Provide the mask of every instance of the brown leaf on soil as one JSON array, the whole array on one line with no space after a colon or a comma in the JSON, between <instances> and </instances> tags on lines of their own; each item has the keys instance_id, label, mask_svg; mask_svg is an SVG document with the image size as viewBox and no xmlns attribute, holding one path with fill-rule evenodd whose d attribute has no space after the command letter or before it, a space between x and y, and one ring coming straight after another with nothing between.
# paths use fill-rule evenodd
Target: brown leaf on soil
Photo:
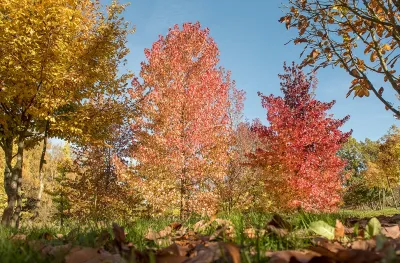
<instances>
[{"instance_id":1,"label":"brown leaf on soil","mask_svg":"<svg viewBox=\"0 0 400 263\"><path fill-rule=\"evenodd\" d=\"M153 240L153 241L158 239L161 238L158 232L155 231L150 228L147 233L144 237L148 240Z\"/></svg>"},{"instance_id":2,"label":"brown leaf on soil","mask_svg":"<svg viewBox=\"0 0 400 263\"><path fill-rule=\"evenodd\" d=\"M320 255L321 256L335 260L337 259L337 255L336 257L338 251L336 251L334 252L329 249L325 247L315 246L307 248L309 249L309 250L314 252Z\"/></svg>"},{"instance_id":3,"label":"brown leaf on soil","mask_svg":"<svg viewBox=\"0 0 400 263\"><path fill-rule=\"evenodd\" d=\"M89 263L116 262L120 262L120 256L118 255L113 255L106 251L93 248L85 247L74 247L70 252L65 258L65 263ZM115 261L118 259L119 257L119 261Z\"/></svg>"},{"instance_id":4,"label":"brown leaf on soil","mask_svg":"<svg viewBox=\"0 0 400 263\"><path fill-rule=\"evenodd\" d=\"M230 243L224 243L224 247L228 254L229 254L232 261L230 262L235 263L240 263L241 259L240 254L240 250L238 246L234 244Z\"/></svg>"},{"instance_id":5,"label":"brown leaf on soil","mask_svg":"<svg viewBox=\"0 0 400 263\"><path fill-rule=\"evenodd\" d=\"M174 243L173 244L161 250L156 253L156 262L159 263L170 263L177 262L179 263L184 261L187 259L186 254L189 249L182 247Z\"/></svg>"},{"instance_id":6,"label":"brown leaf on soil","mask_svg":"<svg viewBox=\"0 0 400 263\"><path fill-rule=\"evenodd\" d=\"M187 257L172 255L162 255L160 256L156 256L156 263L181 263L188 259L187 258Z\"/></svg>"},{"instance_id":7,"label":"brown leaf on soil","mask_svg":"<svg viewBox=\"0 0 400 263\"><path fill-rule=\"evenodd\" d=\"M162 238L163 238L171 235L172 231L172 228L169 226L166 227L158 232L161 239Z\"/></svg>"},{"instance_id":8,"label":"brown leaf on soil","mask_svg":"<svg viewBox=\"0 0 400 263\"><path fill-rule=\"evenodd\" d=\"M351 243L351 248L357 250L366 250L371 251L375 249L376 247L376 240L374 239L370 239L368 240L357 240Z\"/></svg>"},{"instance_id":9,"label":"brown leaf on soil","mask_svg":"<svg viewBox=\"0 0 400 263\"><path fill-rule=\"evenodd\" d=\"M339 240L343 238L345 235L345 229L343 224L337 219L336 222L335 229L334 233L335 239Z\"/></svg>"},{"instance_id":10,"label":"brown leaf on soil","mask_svg":"<svg viewBox=\"0 0 400 263\"><path fill-rule=\"evenodd\" d=\"M178 222L173 222L168 226L172 228L172 230L176 230L175 231L181 228L182 226L182 224Z\"/></svg>"},{"instance_id":11,"label":"brown leaf on soil","mask_svg":"<svg viewBox=\"0 0 400 263\"><path fill-rule=\"evenodd\" d=\"M186 247L181 246L176 244L177 243L174 243L169 246L158 251L156 255L158 256L169 255L182 256L186 256L187 253L189 249Z\"/></svg>"},{"instance_id":12,"label":"brown leaf on soil","mask_svg":"<svg viewBox=\"0 0 400 263\"><path fill-rule=\"evenodd\" d=\"M338 252L337 255L338 261L342 262L363 263L370 263L379 262L382 258L381 256L374 252L365 250L352 249L350 250L343 250Z\"/></svg>"},{"instance_id":13,"label":"brown leaf on soil","mask_svg":"<svg viewBox=\"0 0 400 263\"><path fill-rule=\"evenodd\" d=\"M340 250L346 249L342 246L342 245L337 242L331 243L333 242L329 242L326 238L317 237L312 240L312 243L320 247L321 247L325 248L334 253L336 253Z\"/></svg>"},{"instance_id":14,"label":"brown leaf on soil","mask_svg":"<svg viewBox=\"0 0 400 263\"><path fill-rule=\"evenodd\" d=\"M394 225L382 226L382 230L381 231L384 236L391 238L396 239L400 237L400 229L398 224Z\"/></svg>"},{"instance_id":15,"label":"brown leaf on soil","mask_svg":"<svg viewBox=\"0 0 400 263\"><path fill-rule=\"evenodd\" d=\"M307 263L311 261L314 257L318 257L321 255L317 253L312 251L277 251L273 252L267 252L265 256L270 257L269 263L283 263L296 262Z\"/></svg>"},{"instance_id":16,"label":"brown leaf on soil","mask_svg":"<svg viewBox=\"0 0 400 263\"><path fill-rule=\"evenodd\" d=\"M205 245L201 244L194 249L192 257L183 262L188 263L207 263L214 262L218 260L222 260L222 262L231 263L240 263L240 252L239 248L235 245L221 242L210 242Z\"/></svg>"}]
</instances>

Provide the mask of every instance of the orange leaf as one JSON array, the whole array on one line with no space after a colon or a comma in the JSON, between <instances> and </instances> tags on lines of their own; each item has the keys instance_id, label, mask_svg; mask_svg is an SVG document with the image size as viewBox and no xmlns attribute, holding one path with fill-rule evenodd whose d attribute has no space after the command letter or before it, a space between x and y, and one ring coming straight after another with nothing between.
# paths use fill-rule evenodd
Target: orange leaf
<instances>
[{"instance_id":1,"label":"orange leaf","mask_svg":"<svg viewBox=\"0 0 400 263\"><path fill-rule=\"evenodd\" d=\"M389 51L393 48L388 44L384 44L382 47L383 50Z\"/></svg>"},{"instance_id":2,"label":"orange leaf","mask_svg":"<svg viewBox=\"0 0 400 263\"><path fill-rule=\"evenodd\" d=\"M335 239L340 239L344 237L345 235L345 229L343 224L337 219L336 222L334 235L335 237Z\"/></svg>"}]
</instances>

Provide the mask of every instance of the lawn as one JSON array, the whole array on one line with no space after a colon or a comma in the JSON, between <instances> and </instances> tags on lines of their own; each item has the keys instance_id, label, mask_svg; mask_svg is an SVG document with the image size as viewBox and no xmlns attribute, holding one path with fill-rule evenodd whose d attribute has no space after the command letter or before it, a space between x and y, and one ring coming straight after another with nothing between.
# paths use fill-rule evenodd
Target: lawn
<instances>
[{"instance_id":1,"label":"lawn","mask_svg":"<svg viewBox=\"0 0 400 263\"><path fill-rule=\"evenodd\" d=\"M324 214L299 213L281 216L290 224L290 232L282 234L266 227L274 215L257 213L220 215L216 221L212 222L208 219L203 218L190 218L182 223L180 230L175 231L170 229L165 232L166 227L173 225L177 218L136 219L129 222L117 222L125 227L126 243L137 251L154 254L147 259L156 262L175 262L173 261L161 261L155 256L164 247L169 246L181 230L181 235L186 235L178 240L189 239L191 230L195 229L197 233L203 237L212 237L216 241L221 241L237 244L240 249L241 262L268 262L266 252L271 251L303 249L311 245L311 238L315 236L309 230L310 223L321 220L334 227L337 219L344 222L346 218L367 218L384 215L391 216L398 212L394 209L388 209L379 211L367 211L345 210L336 213ZM6 229L0 229L0 257L2 263L39 262L64 262L66 254L74 247L91 247L98 248L103 247L105 251L113 251L111 238L109 238L113 233L112 224L103 222L102 226L88 223L83 225L69 221L66 227L61 228L56 225L38 228L22 228L18 230ZM107 261L86 261L80 258L69 262L67 257L67 263L78 262L109 262ZM108 238L103 238L105 233ZM198 223L201 219L204 223Z\"/></svg>"}]
</instances>

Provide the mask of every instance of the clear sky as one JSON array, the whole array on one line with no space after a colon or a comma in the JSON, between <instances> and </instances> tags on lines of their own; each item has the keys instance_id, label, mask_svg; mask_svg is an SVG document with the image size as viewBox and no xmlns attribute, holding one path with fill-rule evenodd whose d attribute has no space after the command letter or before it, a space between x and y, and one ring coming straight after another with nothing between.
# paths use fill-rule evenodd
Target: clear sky
<instances>
[{"instance_id":1,"label":"clear sky","mask_svg":"<svg viewBox=\"0 0 400 263\"><path fill-rule=\"evenodd\" d=\"M126 19L136 26L136 32L129 37L128 44L131 52L128 58L128 68L138 75L140 68L140 62L144 60L143 49L151 47L152 43L158 39L158 35L166 35L169 27L186 22L200 22L202 26L210 28L210 35L214 38L220 49L220 64L225 68L232 71L232 78L237 82L237 87L246 91L246 98L244 116L250 120L255 118L266 119L266 112L261 106L257 92L280 95L278 74L283 72L283 61L300 63L299 55L302 49L291 44L283 45L292 37L296 35L295 31L287 31L284 25L280 24L278 20L283 14L280 0L136 0L130 0L131 5L127 9L124 15ZM358 140L371 139L376 140L386 133L390 126L398 122L373 95L369 98L345 98L351 80L341 68L327 68L318 72L319 85L316 91L318 99L324 101L337 100L331 112L337 118L341 118L349 114L351 117L342 130L348 130L353 129L353 136ZM121 0L123 4L129 1Z\"/></svg>"}]
</instances>

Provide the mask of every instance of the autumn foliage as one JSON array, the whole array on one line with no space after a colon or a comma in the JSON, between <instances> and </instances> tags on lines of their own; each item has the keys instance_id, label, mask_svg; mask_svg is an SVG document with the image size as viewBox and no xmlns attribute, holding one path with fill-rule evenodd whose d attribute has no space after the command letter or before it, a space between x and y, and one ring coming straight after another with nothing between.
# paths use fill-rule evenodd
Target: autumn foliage
<instances>
[{"instance_id":1,"label":"autumn foliage","mask_svg":"<svg viewBox=\"0 0 400 263\"><path fill-rule=\"evenodd\" d=\"M199 23L185 23L181 28L177 25L170 29L166 37L160 36L158 41L154 42L151 49L145 49L146 61L142 63L141 76L143 80L142 85L136 78L133 82L132 100L136 100L140 113L133 126L135 144L132 157L137 161L136 170L141 180L141 188L145 197L157 212L171 209L178 209L181 215L194 211L201 213L214 210L219 198L214 190L216 184L222 181L228 168L228 156L230 136L232 136L232 129L230 113L232 108L240 110L243 94L237 91L229 73L218 67L219 51L215 42L209 35L209 29L202 29ZM231 96L237 97L234 101Z\"/></svg>"},{"instance_id":2,"label":"autumn foliage","mask_svg":"<svg viewBox=\"0 0 400 263\"><path fill-rule=\"evenodd\" d=\"M358 5L344 0L289 0L287 12L280 20L288 29L297 28L299 35L291 40L296 44L305 44L306 57L300 65L284 66L285 73L280 75L282 96L259 94L269 125L264 125L260 120L243 120L245 93L237 87L232 74L220 65L220 52L208 28L203 28L199 22L173 26L144 51L145 59L141 64L140 74L136 77L129 71L121 71L128 53L127 38L133 31L121 15L126 6L114 0L107 7L93 0L64 0L21 1L3 0L0 4L0 167L4 174L4 191L0 191L0 208L4 208L1 224L18 228L21 219L47 223L56 218L62 226L70 220L117 220L145 216L179 216L181 220L196 215L214 217L218 212L279 211L300 208L310 211L331 211L340 205L343 191L348 191L350 199L372 189L384 200L389 192L397 206L395 190L399 181L399 134L392 134L380 143L362 145L353 139L343 147L351 133L339 130L350 116L337 120L327 112L335 105L334 101L327 103L317 100L314 93L317 83L315 75L308 77L301 69L307 65L314 66L313 74L321 67L340 65L353 77L348 94L361 97L374 93L391 111L400 116L398 109L385 97L384 88L379 88L372 82L379 75L387 87L400 94L399 77L395 75L399 44L399 1L364 1ZM51 142L52 137L65 141L65 151ZM353 179L344 182L349 173Z\"/></svg>"},{"instance_id":3,"label":"autumn foliage","mask_svg":"<svg viewBox=\"0 0 400 263\"><path fill-rule=\"evenodd\" d=\"M346 163L335 155L352 132L343 133L339 129L349 117L338 120L325 112L334 106L334 101L327 103L316 100L312 92L316 85L315 77L308 78L294 63L292 67L284 66L285 74L279 76L282 80L281 87L283 97L260 95L263 107L267 110L267 119L270 124L269 126L255 125L254 129L264 144L264 148L259 148L256 153L252 155L254 165L263 167L268 191L275 193L276 204L282 208L301 207L307 210L330 210L336 208L340 201L342 171Z\"/></svg>"},{"instance_id":4,"label":"autumn foliage","mask_svg":"<svg viewBox=\"0 0 400 263\"><path fill-rule=\"evenodd\" d=\"M131 74L119 74L120 67L129 51L126 45L126 36L133 31L120 15L125 7L116 1L106 7L101 5L99 1L83 0L64 1L60 0L30 1L15 1L5 0L0 2L0 105L0 146L5 154L4 182L8 204L2 216L2 224L6 225L17 226L22 208L22 172L24 151L44 140L48 135L76 142L85 142L92 141L91 124L96 126L106 120L104 112L93 112L92 102L101 94L113 98L125 92L127 79L131 78ZM12 149L16 144L18 149Z\"/></svg>"},{"instance_id":5,"label":"autumn foliage","mask_svg":"<svg viewBox=\"0 0 400 263\"><path fill-rule=\"evenodd\" d=\"M384 104L386 109L392 111L396 116L400 116L398 108L391 92L386 94L385 89L393 91L398 96L400 92L400 82L397 70L398 66L400 35L400 2L383 0L358 1L338 0L288 0L289 5L285 5L286 13L279 21L285 24L287 29L295 29L299 34L291 40L295 45L300 44L304 45L304 49L301 55L305 54L302 66L311 65L316 66L315 70L329 66L340 66L353 78L347 96L354 95L360 97L369 96L371 92ZM380 85L385 82L384 86Z\"/></svg>"}]
</instances>

